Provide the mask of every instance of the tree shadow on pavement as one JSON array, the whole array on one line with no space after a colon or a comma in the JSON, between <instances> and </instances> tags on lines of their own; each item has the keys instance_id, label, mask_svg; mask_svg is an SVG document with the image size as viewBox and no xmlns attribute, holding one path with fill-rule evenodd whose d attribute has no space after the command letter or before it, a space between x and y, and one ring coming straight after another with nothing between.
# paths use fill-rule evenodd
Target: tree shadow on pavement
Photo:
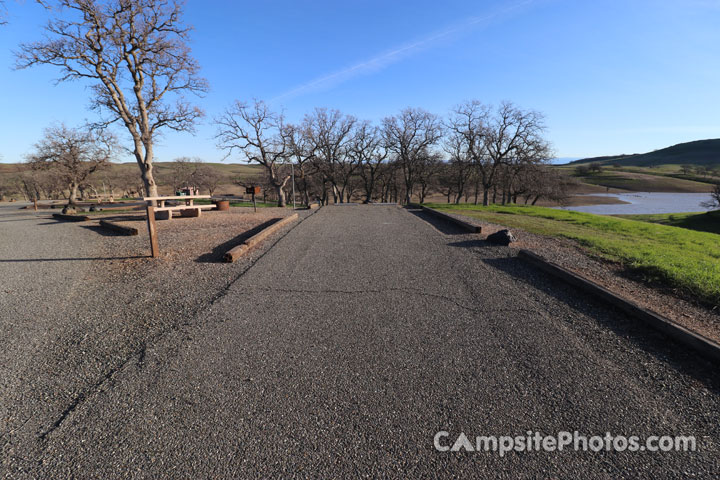
<instances>
[{"instance_id":1,"label":"tree shadow on pavement","mask_svg":"<svg viewBox=\"0 0 720 480\"><path fill-rule=\"evenodd\" d=\"M449 221L428 214L419 209L406 208L406 211L415 216L428 223L437 230L446 235L466 235L468 232Z\"/></svg>"},{"instance_id":2,"label":"tree shadow on pavement","mask_svg":"<svg viewBox=\"0 0 720 480\"><path fill-rule=\"evenodd\" d=\"M482 261L490 266L510 275L521 282L562 302L613 331L617 335L630 341L636 346L654 357L676 369L697 379L714 392L720 395L720 377L717 373L717 366L711 361L698 356L694 351L656 330L648 326L641 321L567 283L548 275L535 267L516 257L506 257L504 258L486 258Z\"/></svg>"},{"instance_id":3,"label":"tree shadow on pavement","mask_svg":"<svg viewBox=\"0 0 720 480\"><path fill-rule=\"evenodd\" d=\"M278 217L267 221L217 246L210 252L202 255L195 259L195 262L202 263L224 263L224 256L227 251L241 244L246 240L273 224L280 220Z\"/></svg>"}]
</instances>

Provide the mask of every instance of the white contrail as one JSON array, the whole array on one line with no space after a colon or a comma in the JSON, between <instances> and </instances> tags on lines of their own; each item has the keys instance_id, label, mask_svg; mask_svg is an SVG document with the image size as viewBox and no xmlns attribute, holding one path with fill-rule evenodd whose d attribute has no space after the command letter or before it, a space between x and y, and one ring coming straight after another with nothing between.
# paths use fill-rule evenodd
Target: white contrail
<instances>
[{"instance_id":1,"label":"white contrail","mask_svg":"<svg viewBox=\"0 0 720 480\"><path fill-rule=\"evenodd\" d=\"M328 89L357 76L376 72L446 37L483 24L488 25L490 21L502 15L530 4L536 0L526 0L484 16L472 17L460 24L433 34L422 39L396 48L342 70L320 77L291 89L271 99L271 103L299 96L308 93Z\"/></svg>"}]
</instances>

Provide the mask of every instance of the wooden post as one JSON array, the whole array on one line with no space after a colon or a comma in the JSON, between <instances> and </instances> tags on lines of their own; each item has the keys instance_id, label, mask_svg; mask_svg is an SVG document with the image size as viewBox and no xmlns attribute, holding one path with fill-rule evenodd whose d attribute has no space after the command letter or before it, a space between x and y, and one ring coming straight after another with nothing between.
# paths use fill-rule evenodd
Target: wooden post
<instances>
[{"instance_id":1,"label":"wooden post","mask_svg":"<svg viewBox=\"0 0 720 480\"><path fill-rule=\"evenodd\" d=\"M155 214L153 205L148 204L147 209L147 220L149 236L150 237L151 253L152 258L159 258L159 251L157 235L155 219Z\"/></svg>"},{"instance_id":2,"label":"wooden post","mask_svg":"<svg viewBox=\"0 0 720 480\"><path fill-rule=\"evenodd\" d=\"M252 198L252 200L255 214L257 212L256 201L255 195L255 191L253 189Z\"/></svg>"}]
</instances>

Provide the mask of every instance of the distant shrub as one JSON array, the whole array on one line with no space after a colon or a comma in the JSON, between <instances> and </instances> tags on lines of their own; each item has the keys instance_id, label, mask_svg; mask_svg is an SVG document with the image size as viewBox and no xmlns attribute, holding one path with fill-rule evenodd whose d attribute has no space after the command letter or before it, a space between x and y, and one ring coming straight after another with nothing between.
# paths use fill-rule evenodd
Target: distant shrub
<instances>
[{"instance_id":1,"label":"distant shrub","mask_svg":"<svg viewBox=\"0 0 720 480\"><path fill-rule=\"evenodd\" d=\"M589 166L585 165L578 165L575 169L575 173L579 176L585 176L589 174L590 170Z\"/></svg>"}]
</instances>

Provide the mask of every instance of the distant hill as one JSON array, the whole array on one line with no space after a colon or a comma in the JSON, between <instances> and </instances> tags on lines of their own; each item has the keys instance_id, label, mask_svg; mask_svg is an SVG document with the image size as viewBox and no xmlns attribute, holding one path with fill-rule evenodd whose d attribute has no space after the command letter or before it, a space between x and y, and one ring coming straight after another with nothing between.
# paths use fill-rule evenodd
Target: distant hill
<instances>
[{"instance_id":1,"label":"distant hill","mask_svg":"<svg viewBox=\"0 0 720 480\"><path fill-rule=\"evenodd\" d=\"M715 166L720 165L720 139L708 139L678 144L648 153L587 158L570 162L569 165L576 165L596 162L605 165L635 166L642 167L656 167L662 165L681 165L686 164L700 166Z\"/></svg>"}]
</instances>

